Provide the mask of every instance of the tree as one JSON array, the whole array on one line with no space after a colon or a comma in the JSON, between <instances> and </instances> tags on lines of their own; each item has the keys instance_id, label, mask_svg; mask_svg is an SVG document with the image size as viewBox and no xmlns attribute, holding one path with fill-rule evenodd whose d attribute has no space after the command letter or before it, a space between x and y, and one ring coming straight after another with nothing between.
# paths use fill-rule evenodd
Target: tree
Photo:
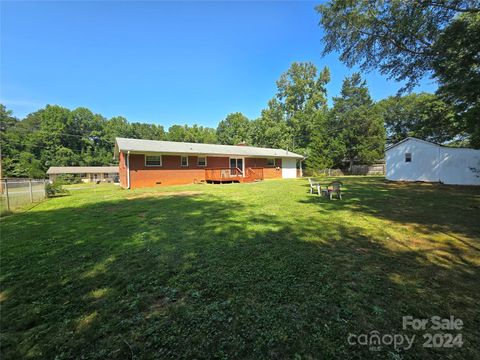
<instances>
[{"instance_id":1,"label":"tree","mask_svg":"<svg viewBox=\"0 0 480 360\"><path fill-rule=\"evenodd\" d=\"M480 12L480 6L477 0L394 0L390 1L378 0L360 0L356 1L334 0L316 7L321 17L321 24L324 30L324 54L339 51L341 60L349 66L360 64L362 70L373 69L379 69L381 73L400 81L407 81L406 88L411 89L417 84L420 79L432 70L432 62L439 54L434 50L434 45L443 31L459 13L476 13Z\"/></svg>"},{"instance_id":2,"label":"tree","mask_svg":"<svg viewBox=\"0 0 480 360\"><path fill-rule=\"evenodd\" d=\"M306 167L315 174L319 170L330 168L341 163L344 157L345 151L345 145L337 133L335 133L333 125L329 118L323 118L317 122L320 124L312 131L311 138L307 151Z\"/></svg>"},{"instance_id":3,"label":"tree","mask_svg":"<svg viewBox=\"0 0 480 360\"><path fill-rule=\"evenodd\" d=\"M255 120L251 124L251 128L252 144L256 146L262 147L279 148L288 149L292 147L292 142L290 130L285 119L283 107L275 98L270 100L266 109L262 110L260 118Z\"/></svg>"},{"instance_id":4,"label":"tree","mask_svg":"<svg viewBox=\"0 0 480 360\"><path fill-rule=\"evenodd\" d=\"M233 145L237 144L241 142L251 142L250 123L249 119L241 113L237 112L228 115L225 119L220 122L217 128L217 137L220 144L228 144Z\"/></svg>"},{"instance_id":5,"label":"tree","mask_svg":"<svg viewBox=\"0 0 480 360\"><path fill-rule=\"evenodd\" d=\"M112 156L115 138L120 137L160 140L167 138L178 141L209 143L217 143L215 129L196 125L188 126L173 125L169 130L169 134L165 134L163 126L154 124L136 123L129 123L124 117L118 116L108 120L99 114L95 114L86 108L79 108L71 110L55 105L48 105L44 108L27 115L24 119L19 120L15 118L10 110L0 104L0 130L2 151L3 169L5 176L24 177L43 177L49 166L93 166L110 165L113 161Z\"/></svg>"},{"instance_id":6,"label":"tree","mask_svg":"<svg viewBox=\"0 0 480 360\"><path fill-rule=\"evenodd\" d=\"M157 140L163 140L165 137L165 132L163 126L159 125L142 123L135 122L130 124L131 128L132 136L134 138L140 139Z\"/></svg>"},{"instance_id":7,"label":"tree","mask_svg":"<svg viewBox=\"0 0 480 360\"><path fill-rule=\"evenodd\" d=\"M216 134L216 130L211 128L199 126L195 124L191 126L185 125L173 125L170 127L166 136L169 141L186 142L202 143L206 143L215 144L217 141Z\"/></svg>"},{"instance_id":8,"label":"tree","mask_svg":"<svg viewBox=\"0 0 480 360\"><path fill-rule=\"evenodd\" d=\"M7 110L7 108L2 104L0 104L0 132L4 132L6 131L10 128L15 126L18 120L18 119L13 116L13 114L12 110Z\"/></svg>"},{"instance_id":9,"label":"tree","mask_svg":"<svg viewBox=\"0 0 480 360\"><path fill-rule=\"evenodd\" d=\"M458 123L462 123L463 127L456 127L458 132L449 140L456 140L466 133L470 136L470 144L475 147L480 147L480 110L479 100L480 84L479 62L480 44L480 2L476 0L394 0L390 1L376 0L362 0L356 1L334 0L316 7L321 16L321 24L324 29L324 54L336 51L340 52L340 59L349 66L359 64L362 70L377 69L383 74L398 81L406 81L405 85L400 92L413 89L423 77L430 75L439 82L438 94L445 100L456 107Z\"/></svg>"},{"instance_id":10,"label":"tree","mask_svg":"<svg viewBox=\"0 0 480 360\"><path fill-rule=\"evenodd\" d=\"M187 139L184 141L199 143L203 143L216 144L217 142L216 129L200 126L195 124L191 126L185 125L187 132Z\"/></svg>"},{"instance_id":11,"label":"tree","mask_svg":"<svg viewBox=\"0 0 480 360\"><path fill-rule=\"evenodd\" d=\"M383 124L382 118L378 109L374 104L371 98L365 81L363 81L358 73L354 73L351 77L347 77L343 82L341 92L341 96L334 98L334 105L330 115L329 126L331 133L330 138L335 139L335 146L331 145L337 152L338 156L344 159L337 158L336 162L343 160L348 162L350 171L354 162L358 162L364 164L372 163L383 158L385 139L385 130Z\"/></svg>"},{"instance_id":12,"label":"tree","mask_svg":"<svg viewBox=\"0 0 480 360\"><path fill-rule=\"evenodd\" d=\"M126 118L121 116L117 116L108 120L105 126L105 140L113 144L116 137L131 138L133 137L133 131L131 127Z\"/></svg>"},{"instance_id":13,"label":"tree","mask_svg":"<svg viewBox=\"0 0 480 360\"><path fill-rule=\"evenodd\" d=\"M326 66L319 74L316 67L313 63L293 63L287 71L283 74L277 82L277 98L281 103L285 113L287 124L291 128L292 142L292 147L298 151L305 152L310 142L310 136L313 130L316 126L316 120L319 119L318 112L326 113L327 108L326 89L326 85L330 80L330 72Z\"/></svg>"},{"instance_id":14,"label":"tree","mask_svg":"<svg viewBox=\"0 0 480 360\"><path fill-rule=\"evenodd\" d=\"M460 125L459 131L464 131L470 135L470 145L480 149L480 48L480 13L468 13L457 17L445 30L439 37L433 47L437 55L431 64L433 68L440 85L437 93L447 102L455 107Z\"/></svg>"},{"instance_id":15,"label":"tree","mask_svg":"<svg viewBox=\"0 0 480 360\"><path fill-rule=\"evenodd\" d=\"M433 142L442 143L451 139L459 133L455 119L455 114L452 108L436 95L427 93L421 93L419 94L412 94L405 96L392 96L386 99L380 101L377 105L384 122L387 134L387 143L393 144L410 136Z\"/></svg>"}]
</instances>

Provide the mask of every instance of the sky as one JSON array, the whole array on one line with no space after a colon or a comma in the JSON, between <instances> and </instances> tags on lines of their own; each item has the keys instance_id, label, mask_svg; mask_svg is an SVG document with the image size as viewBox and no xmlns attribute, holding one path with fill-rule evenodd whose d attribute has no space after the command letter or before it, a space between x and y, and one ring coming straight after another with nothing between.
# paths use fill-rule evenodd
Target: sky
<instances>
[{"instance_id":1,"label":"sky","mask_svg":"<svg viewBox=\"0 0 480 360\"><path fill-rule=\"evenodd\" d=\"M257 118L276 92L276 81L292 62L313 62L320 69L327 65L331 72L331 81L327 86L330 105L333 96L338 96L343 79L357 69L349 69L338 60L338 53L322 57L322 29L318 26L319 16L314 9L317 2L202 2L137 2L119 1L69 2L39 1L35 2L2 0L0 4L0 101L20 118L49 104L57 104L68 108L85 107L106 117L123 116L132 122L156 123L168 127L174 124L196 124L213 127L229 113L241 112L251 119ZM402 85L375 72L363 73L373 97L376 101L395 94ZM436 84L427 78L415 91L435 91Z\"/></svg>"}]
</instances>

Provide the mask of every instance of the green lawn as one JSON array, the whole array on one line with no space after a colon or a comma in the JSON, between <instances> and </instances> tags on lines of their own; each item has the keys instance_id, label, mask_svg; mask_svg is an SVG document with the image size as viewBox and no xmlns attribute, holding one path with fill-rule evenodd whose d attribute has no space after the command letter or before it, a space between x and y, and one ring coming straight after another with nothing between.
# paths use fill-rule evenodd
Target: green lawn
<instances>
[{"instance_id":1,"label":"green lawn","mask_svg":"<svg viewBox=\"0 0 480 360\"><path fill-rule=\"evenodd\" d=\"M50 199L26 212L3 218L1 226L1 358L83 359L149 359L158 358L287 359L360 358L423 359L436 358L467 359L480 358L480 189L422 184L394 184L377 177L350 177L341 179L346 184L344 201L332 201L308 194L307 180L276 180L250 184L197 185L126 191L112 185L73 191L67 196ZM463 347L450 349L423 349L422 331L402 330L402 315L420 318L455 315L463 320ZM372 329L384 334L404 333L418 336L411 350L397 352L390 345L373 352L366 346L350 346L347 341L349 334L369 333Z\"/></svg>"}]
</instances>

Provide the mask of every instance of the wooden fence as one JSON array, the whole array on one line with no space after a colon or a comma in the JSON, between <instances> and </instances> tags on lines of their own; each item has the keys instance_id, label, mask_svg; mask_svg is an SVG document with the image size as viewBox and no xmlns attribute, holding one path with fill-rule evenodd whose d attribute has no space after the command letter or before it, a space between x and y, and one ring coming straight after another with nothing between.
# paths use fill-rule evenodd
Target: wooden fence
<instances>
[{"instance_id":1,"label":"wooden fence","mask_svg":"<svg viewBox=\"0 0 480 360\"><path fill-rule=\"evenodd\" d=\"M374 164L372 165L354 165L353 164L352 169L349 173L351 175L385 175L386 171L386 165L384 164Z\"/></svg>"},{"instance_id":2,"label":"wooden fence","mask_svg":"<svg viewBox=\"0 0 480 360\"><path fill-rule=\"evenodd\" d=\"M382 163L381 164L365 165L353 165L351 171L339 169L323 169L314 171L306 169L304 172L303 176L332 176L355 175L385 175L386 171L386 165Z\"/></svg>"}]
</instances>

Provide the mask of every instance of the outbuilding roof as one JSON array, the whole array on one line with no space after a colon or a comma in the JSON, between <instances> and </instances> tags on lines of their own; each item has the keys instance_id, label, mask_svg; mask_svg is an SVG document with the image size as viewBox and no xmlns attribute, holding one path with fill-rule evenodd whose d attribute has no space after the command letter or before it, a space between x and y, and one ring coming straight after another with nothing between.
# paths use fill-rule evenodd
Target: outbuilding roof
<instances>
[{"instance_id":1,"label":"outbuilding roof","mask_svg":"<svg viewBox=\"0 0 480 360\"><path fill-rule=\"evenodd\" d=\"M410 140L422 142L430 145L437 146L441 146L439 144L424 140L413 137L407 137L402 140L398 142L387 147L386 147L385 151L387 151L401 144Z\"/></svg>"},{"instance_id":2,"label":"outbuilding roof","mask_svg":"<svg viewBox=\"0 0 480 360\"><path fill-rule=\"evenodd\" d=\"M386 147L385 151L388 151L397 146L405 142L410 141L415 141L422 142L424 143L432 146L446 148L454 150L461 150L459 149L468 150L473 150L477 151L478 150L472 148L460 147L444 145L425 140L420 139L413 137L406 137L406 138L398 142L387 147Z\"/></svg>"},{"instance_id":3,"label":"outbuilding roof","mask_svg":"<svg viewBox=\"0 0 480 360\"><path fill-rule=\"evenodd\" d=\"M240 145L228 145L208 144L181 142L163 141L147 140L124 138L116 138L115 154L116 156L119 152L150 153L192 154L211 155L243 156L266 157L279 157L303 159L303 156L283 149L265 148Z\"/></svg>"},{"instance_id":4,"label":"outbuilding roof","mask_svg":"<svg viewBox=\"0 0 480 360\"><path fill-rule=\"evenodd\" d=\"M119 169L118 166L85 166L87 167L81 166L68 166L64 167L51 167L47 170L47 174L71 174L92 173L119 173Z\"/></svg>"}]
</instances>

